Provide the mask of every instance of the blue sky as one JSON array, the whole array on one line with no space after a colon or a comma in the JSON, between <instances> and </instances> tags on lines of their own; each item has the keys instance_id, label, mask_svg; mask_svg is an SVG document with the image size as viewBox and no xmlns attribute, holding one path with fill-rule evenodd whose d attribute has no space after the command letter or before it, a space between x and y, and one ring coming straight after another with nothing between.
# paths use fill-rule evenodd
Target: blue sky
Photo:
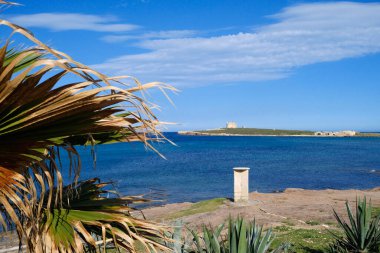
<instances>
[{"instance_id":1,"label":"blue sky","mask_svg":"<svg viewBox=\"0 0 380 253\"><path fill-rule=\"evenodd\" d=\"M66 52L76 59L111 75L130 74L144 82L164 81L180 89L180 93L172 96L175 106L170 105L158 92L150 92L151 100L161 106L162 111L156 112L162 121L178 122L167 130L200 129L223 127L226 121L234 121L247 127L323 130L350 129L362 131L380 131L380 14L380 2L362 1L352 2L344 1L282 1L272 0L262 1L158 0L98 1L19 0L24 5L7 9L1 16L29 28L36 36L56 49Z\"/></svg>"}]
</instances>

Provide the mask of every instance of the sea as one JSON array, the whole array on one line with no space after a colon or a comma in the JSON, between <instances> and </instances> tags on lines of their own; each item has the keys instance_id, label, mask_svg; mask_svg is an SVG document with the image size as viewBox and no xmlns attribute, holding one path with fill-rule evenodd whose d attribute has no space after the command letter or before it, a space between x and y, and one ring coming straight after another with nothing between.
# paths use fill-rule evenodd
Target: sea
<instances>
[{"instance_id":1,"label":"sea","mask_svg":"<svg viewBox=\"0 0 380 253\"><path fill-rule=\"evenodd\" d=\"M166 133L167 138L173 141L176 145L168 143L158 143L154 145L165 158L148 149L142 143L121 143L101 145L96 146L96 166L93 165L90 147L78 148L82 158L82 165L81 180L96 177L103 181L112 182L112 187L123 195L137 195L144 194L148 197L158 199L165 203L186 202L191 202L220 197L229 198L233 196L233 167L249 167L249 191L268 192L280 192L287 188L322 189L368 189L380 186L380 138L360 137L283 137L261 136L186 136L175 133Z\"/></svg>"}]
</instances>

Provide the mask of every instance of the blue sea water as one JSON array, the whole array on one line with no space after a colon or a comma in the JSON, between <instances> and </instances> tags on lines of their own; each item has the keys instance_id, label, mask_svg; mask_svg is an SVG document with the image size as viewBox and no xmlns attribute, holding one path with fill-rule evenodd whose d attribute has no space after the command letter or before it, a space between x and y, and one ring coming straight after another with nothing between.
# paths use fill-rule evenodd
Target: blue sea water
<instances>
[{"instance_id":1,"label":"blue sea water","mask_svg":"<svg viewBox=\"0 0 380 253\"><path fill-rule=\"evenodd\" d=\"M117 190L124 194L139 194L159 190L165 193L168 202L197 201L217 197L232 197L233 185L233 167L250 167L250 191L269 192L281 190L291 187L311 189L348 189L352 188L365 189L380 186L380 138L333 138L297 137L243 137L203 136L182 136L175 133L167 133L167 137L179 146L174 146L168 143L154 145L166 157L166 161L153 152L147 151L141 143L121 143L96 146L97 164L93 169L89 148L80 149L83 164L81 179L99 177L104 181L113 181Z\"/></svg>"}]
</instances>

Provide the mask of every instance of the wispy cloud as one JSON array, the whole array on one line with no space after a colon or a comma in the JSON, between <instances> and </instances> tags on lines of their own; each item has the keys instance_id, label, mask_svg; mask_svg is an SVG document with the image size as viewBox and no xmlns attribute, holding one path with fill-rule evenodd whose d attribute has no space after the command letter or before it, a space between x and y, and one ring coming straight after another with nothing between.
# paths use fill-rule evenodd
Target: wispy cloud
<instances>
[{"instance_id":1,"label":"wispy cloud","mask_svg":"<svg viewBox=\"0 0 380 253\"><path fill-rule=\"evenodd\" d=\"M139 46L149 51L147 53L137 54L130 54L108 60L95 66L112 74L130 73L146 81L159 80L172 83L176 85L203 85L219 83L246 82L284 78L297 68L309 64L339 60L351 57L355 57L380 52L380 4L341 2L333 3L317 3L292 6L269 18L273 19L273 24L260 27L251 32L209 37L158 39L147 39L140 42Z\"/></svg>"},{"instance_id":2,"label":"wispy cloud","mask_svg":"<svg viewBox=\"0 0 380 253\"><path fill-rule=\"evenodd\" d=\"M37 14L33 14L12 16L8 19L18 24L22 25L26 27L32 27L47 28L54 31L80 30L84 30L102 32L124 32L133 30L139 27L132 24L118 23L116 18L112 16L105 16L93 15L74 13L39 13Z\"/></svg>"},{"instance_id":3,"label":"wispy cloud","mask_svg":"<svg viewBox=\"0 0 380 253\"><path fill-rule=\"evenodd\" d=\"M123 42L131 40L138 40L159 39L167 39L182 38L186 38L196 36L197 32L193 30L169 30L167 31L163 31L147 32L142 34L128 35L109 35L102 37L102 40L111 43Z\"/></svg>"}]
</instances>

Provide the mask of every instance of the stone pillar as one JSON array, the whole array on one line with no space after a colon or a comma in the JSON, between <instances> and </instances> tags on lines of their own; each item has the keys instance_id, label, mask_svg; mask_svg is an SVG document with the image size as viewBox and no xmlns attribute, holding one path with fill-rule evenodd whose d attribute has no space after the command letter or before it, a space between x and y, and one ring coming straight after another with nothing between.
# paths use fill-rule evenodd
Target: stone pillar
<instances>
[{"instance_id":1,"label":"stone pillar","mask_svg":"<svg viewBox=\"0 0 380 253\"><path fill-rule=\"evenodd\" d=\"M251 168L243 167L237 167L233 169L234 171L234 202L244 201L248 201L249 199L249 169Z\"/></svg>"}]
</instances>

